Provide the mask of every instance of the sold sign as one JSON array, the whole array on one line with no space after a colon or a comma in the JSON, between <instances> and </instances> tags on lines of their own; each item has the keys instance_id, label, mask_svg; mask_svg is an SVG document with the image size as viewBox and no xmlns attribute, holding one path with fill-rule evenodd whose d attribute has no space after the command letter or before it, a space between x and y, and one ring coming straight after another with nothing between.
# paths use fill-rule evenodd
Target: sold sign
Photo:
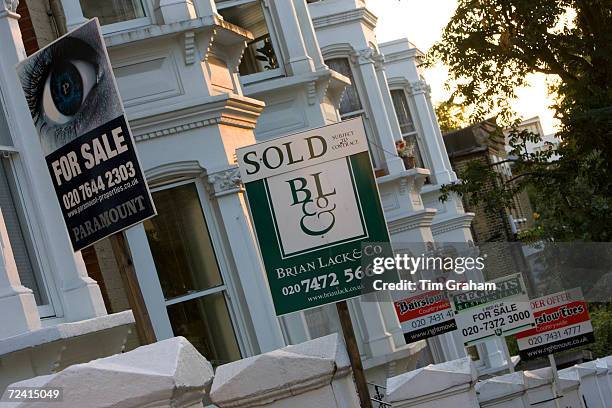
<instances>
[{"instance_id":1,"label":"sold sign","mask_svg":"<svg viewBox=\"0 0 612 408\"><path fill-rule=\"evenodd\" d=\"M362 242L388 242L389 238L369 155L366 138L361 119L355 119L237 149L238 161L268 278L277 316L354 297L361 295L363 271L361 271Z\"/></svg>"}]
</instances>

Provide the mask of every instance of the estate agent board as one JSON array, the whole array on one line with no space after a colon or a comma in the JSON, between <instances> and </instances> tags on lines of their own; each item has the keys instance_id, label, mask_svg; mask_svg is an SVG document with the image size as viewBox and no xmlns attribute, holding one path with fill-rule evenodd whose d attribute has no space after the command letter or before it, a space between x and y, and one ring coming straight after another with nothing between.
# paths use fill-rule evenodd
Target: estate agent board
<instances>
[{"instance_id":1,"label":"estate agent board","mask_svg":"<svg viewBox=\"0 0 612 408\"><path fill-rule=\"evenodd\" d=\"M595 341L587 305L584 299L580 287L548 295L531 300L531 305L537 326L516 335L521 358L526 359L533 359L587 344Z\"/></svg>"},{"instance_id":2,"label":"estate agent board","mask_svg":"<svg viewBox=\"0 0 612 408\"><path fill-rule=\"evenodd\" d=\"M366 137L361 119L354 119L237 149L237 157L249 204L277 315L281 315L351 298L361 295L363 272L361 264L362 244L370 242L389 243L389 238L370 159Z\"/></svg>"},{"instance_id":3,"label":"estate agent board","mask_svg":"<svg viewBox=\"0 0 612 408\"><path fill-rule=\"evenodd\" d=\"M155 215L155 210L138 158L97 19L93 19L32 55L18 65L17 70L37 133L73 248L76 252L95 242Z\"/></svg>"}]
</instances>

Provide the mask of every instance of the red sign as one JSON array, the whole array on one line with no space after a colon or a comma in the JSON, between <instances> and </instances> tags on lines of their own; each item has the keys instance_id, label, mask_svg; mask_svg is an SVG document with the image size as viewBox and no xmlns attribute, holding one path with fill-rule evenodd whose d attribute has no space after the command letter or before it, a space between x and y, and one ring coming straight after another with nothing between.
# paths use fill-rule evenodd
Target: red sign
<instances>
[{"instance_id":1,"label":"red sign","mask_svg":"<svg viewBox=\"0 0 612 408\"><path fill-rule=\"evenodd\" d=\"M586 344L594 341L593 331L589 316L587 303L584 301L580 287L531 300L531 305L537 327L518 333L516 337L522 359L534 358Z\"/></svg>"}]
</instances>

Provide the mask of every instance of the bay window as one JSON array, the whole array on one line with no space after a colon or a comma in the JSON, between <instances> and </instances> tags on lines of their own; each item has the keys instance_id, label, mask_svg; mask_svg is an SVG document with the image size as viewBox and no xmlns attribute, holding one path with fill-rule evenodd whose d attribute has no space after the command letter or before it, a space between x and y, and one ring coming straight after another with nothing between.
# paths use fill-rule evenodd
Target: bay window
<instances>
[{"instance_id":1,"label":"bay window","mask_svg":"<svg viewBox=\"0 0 612 408\"><path fill-rule=\"evenodd\" d=\"M237 2L217 1L217 8L220 15L228 22L243 28L253 33L254 39L247 43L247 47L244 52L239 68L239 72L242 77L257 74L255 79L266 79L271 77L278 76L282 74L278 57L277 48L274 37L270 31L265 12L260 1L247 0L236 3Z\"/></svg>"},{"instance_id":2,"label":"bay window","mask_svg":"<svg viewBox=\"0 0 612 408\"><path fill-rule=\"evenodd\" d=\"M144 222L144 227L165 300L165 304L174 335L185 337L215 366L240 359L242 355L232 321L232 315L228 297L228 289L220 269L214 249L208 224L204 216L199 186L193 181L154 192L152 194L158 215Z\"/></svg>"},{"instance_id":3,"label":"bay window","mask_svg":"<svg viewBox=\"0 0 612 408\"><path fill-rule=\"evenodd\" d=\"M335 58L324 61L329 68L343 75L351 80L351 84L346 86L341 99L339 110L342 120L362 115L364 111L355 82L348 58Z\"/></svg>"}]
</instances>

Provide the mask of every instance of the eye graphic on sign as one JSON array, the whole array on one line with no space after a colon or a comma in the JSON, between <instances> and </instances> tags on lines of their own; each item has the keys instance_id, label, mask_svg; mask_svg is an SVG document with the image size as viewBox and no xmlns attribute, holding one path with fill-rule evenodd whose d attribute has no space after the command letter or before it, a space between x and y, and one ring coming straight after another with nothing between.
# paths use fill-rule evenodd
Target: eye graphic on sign
<instances>
[{"instance_id":1,"label":"eye graphic on sign","mask_svg":"<svg viewBox=\"0 0 612 408\"><path fill-rule=\"evenodd\" d=\"M98 81L97 74L95 67L92 63L81 60L75 60L73 61L64 61L54 67L48 76L43 87L42 104L42 110L47 119L59 125L69 122L79 110L87 96Z\"/></svg>"},{"instance_id":2,"label":"eye graphic on sign","mask_svg":"<svg viewBox=\"0 0 612 408\"><path fill-rule=\"evenodd\" d=\"M98 50L104 49L94 24L89 27L85 27L73 36L69 36L31 56L19 73L28 106L38 132L45 155L59 148L78 137L121 115L122 109L115 94L111 68L105 61L106 55Z\"/></svg>"}]
</instances>

